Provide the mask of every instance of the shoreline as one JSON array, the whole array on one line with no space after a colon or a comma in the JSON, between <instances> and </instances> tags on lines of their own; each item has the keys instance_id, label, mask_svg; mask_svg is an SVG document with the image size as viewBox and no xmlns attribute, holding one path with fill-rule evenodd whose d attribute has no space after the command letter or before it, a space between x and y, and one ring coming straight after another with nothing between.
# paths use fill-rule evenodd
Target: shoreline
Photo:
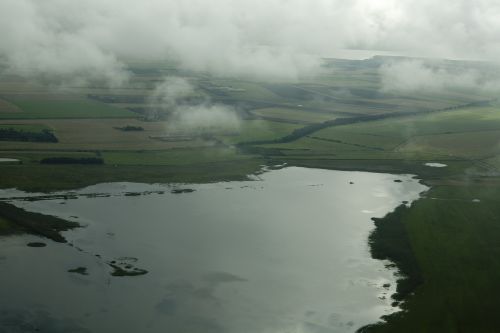
<instances>
[{"instance_id":1,"label":"shoreline","mask_svg":"<svg viewBox=\"0 0 500 333\"><path fill-rule=\"evenodd\" d=\"M391 296L393 307L400 307L400 311L382 316L378 322L364 326L358 329L355 333L368 333L390 324L390 320L401 316L405 311L405 305L408 299L417 288L425 282L423 276L422 272L412 247L408 232L403 222L403 217L410 212L411 207L402 204L381 218L372 218L375 228L368 237L368 244L372 258L378 260L387 260L392 262L385 267L391 267L396 269L396 292ZM420 198L410 204L422 199Z\"/></svg>"},{"instance_id":2,"label":"shoreline","mask_svg":"<svg viewBox=\"0 0 500 333\"><path fill-rule=\"evenodd\" d=\"M29 212L12 204L4 202L0 202L0 217L7 225L6 229L0 235L4 236L8 236L25 233L40 236L51 240L58 243L67 243L66 239L61 234L61 232L81 227L78 223L62 219L54 216L31 212Z\"/></svg>"},{"instance_id":3,"label":"shoreline","mask_svg":"<svg viewBox=\"0 0 500 333\"><path fill-rule=\"evenodd\" d=\"M394 301L391 306L396 307L404 304L408 297L423 280L417 263L412 251L407 233L401 221L402 216L412 209L405 204L401 204L381 218L371 218L375 225L367 240L371 257L377 260L387 260L391 262L386 268L396 268L396 292L390 297ZM17 212L22 217L13 222L29 233L48 238L57 242L67 242L58 232L80 227L78 223L67 221L51 216L35 213L30 213L13 205L0 201L0 218L4 217L8 218ZM357 332L369 332L371 328L386 324L385 320L393 316L399 315L402 311L398 311L389 315L380 317L378 322L361 327ZM38 222L52 221L56 223L45 227L33 226ZM277 169L276 165L259 170L251 175L257 175L261 174L267 170ZM10 206L10 215L3 212L2 205ZM383 173L394 174L390 172L355 170L361 172ZM36 223L26 224L25 217L29 217ZM319 169L337 171L355 171L353 170L335 170L324 168ZM420 183L429 186L424 180L419 179ZM292 167L292 165L283 165L279 168ZM246 180L253 180L249 174ZM93 196L93 194L84 194L81 196ZM421 200L421 196L411 203ZM414 178L419 177L414 174ZM64 198L64 194L59 194Z\"/></svg>"}]
</instances>

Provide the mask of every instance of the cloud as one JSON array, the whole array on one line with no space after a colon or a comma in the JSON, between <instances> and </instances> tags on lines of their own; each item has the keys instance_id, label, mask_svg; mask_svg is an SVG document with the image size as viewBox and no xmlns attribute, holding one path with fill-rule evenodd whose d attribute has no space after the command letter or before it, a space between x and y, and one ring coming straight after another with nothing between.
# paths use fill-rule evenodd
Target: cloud
<instances>
[{"instance_id":1,"label":"cloud","mask_svg":"<svg viewBox=\"0 0 500 333\"><path fill-rule=\"evenodd\" d=\"M164 118L168 119L169 123L167 130L171 132L197 133L215 130L237 131L240 127L240 117L235 109L226 105L218 104L211 101L209 97L198 91L187 79L179 77L168 77L155 88L149 98L150 107L152 111L147 117L151 119L159 119Z\"/></svg>"},{"instance_id":2,"label":"cloud","mask_svg":"<svg viewBox=\"0 0 500 333\"><path fill-rule=\"evenodd\" d=\"M148 101L150 108L147 118L152 119L156 119L161 118L170 113L175 112L183 100L184 100L191 96L195 95L195 89L186 79L178 77L166 77L163 82L157 85L149 96Z\"/></svg>"},{"instance_id":3,"label":"cloud","mask_svg":"<svg viewBox=\"0 0 500 333\"><path fill-rule=\"evenodd\" d=\"M119 85L127 80L126 63L131 60L163 60L175 63L185 69L208 72L215 75L238 76L265 79L293 80L316 73L320 63L318 58L335 56L340 49L355 48L390 51L408 55L453 58L467 58L495 60L500 56L500 44L497 33L500 29L500 2L492 0L446 0L440 1L422 0L417 2L408 0L211 0L84 0L76 1L54 0L1 0L0 5L0 28L2 32L0 43L0 60L4 68L22 75L59 81L101 81L111 85Z\"/></svg>"},{"instance_id":4,"label":"cloud","mask_svg":"<svg viewBox=\"0 0 500 333\"><path fill-rule=\"evenodd\" d=\"M214 105L204 104L193 106L186 106L178 108L173 115L170 129L191 132L201 132L213 130L237 131L240 127L240 118L233 108L219 104Z\"/></svg>"},{"instance_id":5,"label":"cloud","mask_svg":"<svg viewBox=\"0 0 500 333\"><path fill-rule=\"evenodd\" d=\"M483 67L479 69L471 68L464 68L460 66L452 66L443 62L437 61L411 60L400 60L387 63L381 66L379 70L381 76L382 90L388 92L412 92L416 91L433 92L437 92L445 90L465 90L469 91L478 90L489 93L497 93L500 89L500 74L496 68L492 67Z\"/></svg>"},{"instance_id":6,"label":"cloud","mask_svg":"<svg viewBox=\"0 0 500 333\"><path fill-rule=\"evenodd\" d=\"M6 67L8 72L45 79L59 83L69 83L73 84L88 80L93 81L104 81L110 85L119 85L127 80L127 73L123 70L124 66L111 51L102 49L92 40L87 39L75 31L75 27L70 24L71 16L67 17L68 23L63 20L64 13L63 9L55 15L54 8L23 0L2 0L0 4L0 31L2 31L2 38L0 42L0 63ZM49 4L55 2L48 0Z\"/></svg>"}]
</instances>

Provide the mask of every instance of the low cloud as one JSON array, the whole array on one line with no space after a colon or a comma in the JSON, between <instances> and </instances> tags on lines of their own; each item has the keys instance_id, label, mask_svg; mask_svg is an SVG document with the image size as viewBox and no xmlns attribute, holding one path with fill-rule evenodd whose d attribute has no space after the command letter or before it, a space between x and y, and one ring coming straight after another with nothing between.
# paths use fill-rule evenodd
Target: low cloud
<instances>
[{"instance_id":1,"label":"low cloud","mask_svg":"<svg viewBox=\"0 0 500 333\"><path fill-rule=\"evenodd\" d=\"M165 116L174 112L178 109L180 104L189 97L195 95L195 89L186 79L177 77L166 77L164 81L156 86L148 98L149 110L147 118L151 120L155 120L160 118L164 118Z\"/></svg>"},{"instance_id":2,"label":"low cloud","mask_svg":"<svg viewBox=\"0 0 500 333\"><path fill-rule=\"evenodd\" d=\"M463 68L459 66L452 66L443 62L435 61L413 60L398 60L381 66L379 72L381 76L382 90L386 92L413 92L417 91L430 92L435 92L457 90L455 91L465 90L469 91L480 90L485 92L494 93L500 91L500 74L497 69L492 67L479 69Z\"/></svg>"},{"instance_id":3,"label":"low cloud","mask_svg":"<svg viewBox=\"0 0 500 333\"><path fill-rule=\"evenodd\" d=\"M314 0L212 0L82 0L78 1L56 0L1 0L0 5L0 64L4 71L29 77L58 82L103 82L109 85L120 85L127 81L126 64L130 61L168 61L184 69L207 72L214 75L248 77L260 79L293 80L316 73L322 57L335 57L340 49L358 49L391 51L398 54L444 58L469 58L495 60L500 56L500 44L498 40L500 5L496 0L444 0L439 2L428 0L415 1L405 0Z\"/></svg>"},{"instance_id":4,"label":"low cloud","mask_svg":"<svg viewBox=\"0 0 500 333\"><path fill-rule=\"evenodd\" d=\"M213 130L220 131L237 131L240 127L240 119L235 110L226 106L218 104L213 105L201 104L201 105L181 107L177 109L171 119L172 122L168 128L174 131L193 132L198 133L209 132Z\"/></svg>"},{"instance_id":5,"label":"low cloud","mask_svg":"<svg viewBox=\"0 0 500 333\"><path fill-rule=\"evenodd\" d=\"M46 5L32 1L22 0L2 0L0 4L0 29L2 36L0 43L0 65L6 73L19 75L40 80L47 84L62 85L60 84L76 85L90 82L112 86L118 86L127 81L128 75L124 68L125 66L112 51L102 49L94 40L86 38L79 32L78 24L84 24L85 20L73 22L78 6L67 12L68 16L64 19L65 12L63 7L59 12L55 9L56 1L47 1Z\"/></svg>"},{"instance_id":6,"label":"low cloud","mask_svg":"<svg viewBox=\"0 0 500 333\"><path fill-rule=\"evenodd\" d=\"M157 86L149 98L150 109L151 111L148 116L151 120L158 119L168 119L168 125L167 132L198 133L206 133L214 130L221 131L235 131L239 129L240 125L240 117L235 109L226 105L214 103L186 79L178 77L167 77L164 81Z\"/></svg>"}]
</instances>

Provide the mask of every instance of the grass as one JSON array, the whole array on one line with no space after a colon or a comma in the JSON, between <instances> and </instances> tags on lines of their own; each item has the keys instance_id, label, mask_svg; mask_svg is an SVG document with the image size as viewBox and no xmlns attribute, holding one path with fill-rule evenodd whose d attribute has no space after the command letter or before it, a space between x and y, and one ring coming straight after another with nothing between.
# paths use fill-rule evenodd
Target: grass
<instances>
[{"instance_id":1,"label":"grass","mask_svg":"<svg viewBox=\"0 0 500 333\"><path fill-rule=\"evenodd\" d=\"M429 152L445 154L456 156L462 156L470 158L478 158L500 154L500 129L493 131L487 131L463 133L455 133L434 135L415 137L399 147L398 150L405 152Z\"/></svg>"},{"instance_id":2,"label":"grass","mask_svg":"<svg viewBox=\"0 0 500 333\"><path fill-rule=\"evenodd\" d=\"M56 156L59 157L82 158L95 157L99 156L94 152L89 152L67 151L58 151L54 152L46 151L17 151L1 152L0 150L0 158L12 158L20 160L24 164L38 164L42 159Z\"/></svg>"},{"instance_id":3,"label":"grass","mask_svg":"<svg viewBox=\"0 0 500 333\"><path fill-rule=\"evenodd\" d=\"M261 109L253 110L252 113L257 116L269 119L273 119L278 121L282 121L300 123L306 124L310 123L321 122L332 119L335 119L337 116L333 114L322 113L309 111L298 109L274 108L265 108Z\"/></svg>"},{"instance_id":4,"label":"grass","mask_svg":"<svg viewBox=\"0 0 500 333\"><path fill-rule=\"evenodd\" d=\"M43 131L41 130L48 130L52 129L48 126L41 124L30 124L15 123L11 124L0 124L0 129L9 129L11 128L17 131L30 132L38 133Z\"/></svg>"},{"instance_id":5,"label":"grass","mask_svg":"<svg viewBox=\"0 0 500 333\"><path fill-rule=\"evenodd\" d=\"M401 118L397 118L357 124L325 129L316 133L315 136L331 139L353 140L357 143L371 143L376 145L380 139L380 147L385 148L397 145L415 136L475 132L483 131L500 130L500 107L472 107L463 109Z\"/></svg>"},{"instance_id":6,"label":"grass","mask_svg":"<svg viewBox=\"0 0 500 333\"><path fill-rule=\"evenodd\" d=\"M127 110L118 108L102 103L85 99L66 100L24 99L18 97L9 99L9 102L17 106L22 112L0 112L0 119L53 119L84 118L133 118L137 115Z\"/></svg>"},{"instance_id":7,"label":"grass","mask_svg":"<svg viewBox=\"0 0 500 333\"><path fill-rule=\"evenodd\" d=\"M233 79L217 79L211 78L208 84L204 82L218 98L236 101L250 101L267 102L279 108L284 107L296 108L299 104L303 109L317 110L330 113L372 114L398 112L411 112L417 110L432 110L455 106L489 98L475 92L466 93L462 92L400 93L388 93L382 92L379 74L376 69L353 69L353 65L347 69L333 66L332 70L323 73L318 77L301 79L301 82L278 82L268 83L244 81ZM294 117L291 113L288 117Z\"/></svg>"},{"instance_id":8,"label":"grass","mask_svg":"<svg viewBox=\"0 0 500 333\"><path fill-rule=\"evenodd\" d=\"M428 182L430 181L446 179L454 179L458 177L462 177L465 172L473 167L473 162L469 161L447 161L449 167L445 168L431 168L424 165L425 160L413 160L404 158L384 159L372 159L358 155L357 157L345 158L342 159L328 156L282 156L270 158L275 164L287 163L289 165L313 168L317 168L337 170L356 171L378 172L398 174L416 174Z\"/></svg>"},{"instance_id":9,"label":"grass","mask_svg":"<svg viewBox=\"0 0 500 333\"><path fill-rule=\"evenodd\" d=\"M211 82L214 87L228 96L236 99L243 100L264 100L274 102L278 102L282 100L281 98L272 92L261 85L260 83L256 82L245 81L233 79L211 79Z\"/></svg>"},{"instance_id":10,"label":"grass","mask_svg":"<svg viewBox=\"0 0 500 333\"><path fill-rule=\"evenodd\" d=\"M23 232L20 228L16 227L16 225L7 219L3 217L0 216L0 236L6 235L10 235L15 234Z\"/></svg>"},{"instance_id":11,"label":"grass","mask_svg":"<svg viewBox=\"0 0 500 333\"><path fill-rule=\"evenodd\" d=\"M40 143L34 144L18 142L9 142L2 143L2 150L95 150L142 150L146 149L153 150L177 148L181 147L204 146L208 144L199 140L171 142L166 142L154 139L153 138L165 135L167 124L166 122L144 122L133 119L36 119L32 120L24 120L23 124L35 126L39 125L49 127L53 130L59 141L57 144L46 144ZM125 127L130 125L143 127L144 131L120 131L115 129L115 127ZM9 120L3 120L1 126L10 126L11 123L17 124L19 121Z\"/></svg>"},{"instance_id":12,"label":"grass","mask_svg":"<svg viewBox=\"0 0 500 333\"><path fill-rule=\"evenodd\" d=\"M60 234L61 231L65 231L81 226L77 223L64 220L57 217L31 212L26 211L11 204L0 202L0 216L4 221L8 221L12 228L48 238L56 242L65 243L66 239Z\"/></svg>"},{"instance_id":13,"label":"grass","mask_svg":"<svg viewBox=\"0 0 500 333\"><path fill-rule=\"evenodd\" d=\"M406 205L401 205L383 218L372 218L375 224L375 228L369 237L370 250L373 258L380 260L389 260L397 266L399 271L400 277L398 280L396 293L391 297L398 303L410 295L417 287L423 283L421 271L417 260L416 260L408 233L402 220L409 209Z\"/></svg>"},{"instance_id":14,"label":"grass","mask_svg":"<svg viewBox=\"0 0 500 333\"><path fill-rule=\"evenodd\" d=\"M411 244L421 270L424 282L407 301L404 306L405 312L388 318L390 324L371 328L370 332L496 332L500 326L500 319L498 312L500 289L500 263L498 259L500 252L498 237L500 233L500 207L496 199L500 194L499 184L485 182L482 186L471 184L464 186L439 186L430 191L425 198L418 201L402 216L401 221L404 225L411 240ZM473 202L473 199L480 199L480 202Z\"/></svg>"},{"instance_id":15,"label":"grass","mask_svg":"<svg viewBox=\"0 0 500 333\"><path fill-rule=\"evenodd\" d=\"M331 141L317 139L310 137L305 137L288 143L278 144L280 143L273 144L261 145L262 147L289 150L308 150L317 154L328 154L326 155L337 154L342 152L365 151L369 150L369 149L362 147Z\"/></svg>"},{"instance_id":16,"label":"grass","mask_svg":"<svg viewBox=\"0 0 500 333\"><path fill-rule=\"evenodd\" d=\"M260 145L264 148L279 150L285 155L324 156L335 156L340 159L353 157L353 154L364 154L372 159L414 158L423 159L481 159L490 158L500 153L500 107L475 107L464 109L413 116L393 118L369 122L330 127L317 131L297 140L282 144L274 144Z\"/></svg>"},{"instance_id":17,"label":"grass","mask_svg":"<svg viewBox=\"0 0 500 333\"><path fill-rule=\"evenodd\" d=\"M111 165L135 165L178 166L220 162L243 161L252 160L255 156L239 154L236 149L228 148L222 148L215 147L211 148L185 149L175 149L164 151L112 152L104 152L101 154L104 159L106 164Z\"/></svg>"},{"instance_id":18,"label":"grass","mask_svg":"<svg viewBox=\"0 0 500 333\"><path fill-rule=\"evenodd\" d=\"M500 228L499 215L500 179L494 177L500 167L500 106L474 107L324 128L289 142L229 148L237 143L279 139L308 124L320 122L336 113L371 114L437 109L489 98L474 92L435 92L410 94L382 92L377 70L369 66L369 61L354 66L352 62L334 61L329 71L316 78L308 78L299 83L281 82L270 84L232 79L219 79L193 76L189 80L200 83L215 101L236 105L266 119L242 120L240 130L233 133L217 133L217 143L200 140L164 142L153 138L166 134L167 122L140 122L131 112L106 104L83 99L46 97L42 92L26 99L25 84L0 82L0 92L16 96L0 104L0 126L18 126L53 129L60 141L56 144L2 142L0 157L19 158L23 164L0 164L0 187L44 192L79 188L97 183L127 181L151 183L204 182L239 180L259 170L262 164L281 164L318 168L416 174L433 187L426 197L414 203L410 209L401 209L376 223L383 236L373 243L373 249L380 245L407 275L418 274L420 283L401 285L398 290L409 299L403 305L405 312L388 318L388 324L369 327L373 332L496 332L500 324L497 314L500 304L500 245ZM146 96L157 77L152 71L133 82L139 89L72 88L72 93L122 96ZM102 157L106 165L39 165L41 159L54 156L75 158ZM144 127L144 132L125 132L114 129L128 125ZM0 218L0 233L13 229L10 220ZM423 163L432 161L448 164L447 168L428 168Z\"/></svg>"},{"instance_id":19,"label":"grass","mask_svg":"<svg viewBox=\"0 0 500 333\"><path fill-rule=\"evenodd\" d=\"M15 105L3 99L0 99L0 113L11 113L20 112L21 110Z\"/></svg>"},{"instance_id":20,"label":"grass","mask_svg":"<svg viewBox=\"0 0 500 333\"><path fill-rule=\"evenodd\" d=\"M208 161L196 164L174 165L129 165L125 164L117 165L88 166L74 165L45 165L27 164L11 166L7 165L0 166L0 183L2 188L16 188L27 191L36 192L45 192L74 189L105 182L120 182L124 181L148 183L198 183L222 181L241 180L247 179L247 175L257 172L265 162L262 158L255 157L246 159L234 160Z\"/></svg>"},{"instance_id":21,"label":"grass","mask_svg":"<svg viewBox=\"0 0 500 333\"><path fill-rule=\"evenodd\" d=\"M297 124L293 124L264 120L246 120L241 123L240 128L232 134L216 135L218 139L227 144L234 144L251 141L262 140L270 140L282 137L290 133L301 126Z\"/></svg>"}]
</instances>

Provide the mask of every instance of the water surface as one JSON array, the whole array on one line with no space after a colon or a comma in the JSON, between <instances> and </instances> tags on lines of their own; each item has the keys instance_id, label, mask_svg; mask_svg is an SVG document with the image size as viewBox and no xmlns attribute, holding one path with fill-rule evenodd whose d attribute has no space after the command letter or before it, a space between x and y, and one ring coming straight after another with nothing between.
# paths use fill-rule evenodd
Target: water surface
<instances>
[{"instance_id":1,"label":"water surface","mask_svg":"<svg viewBox=\"0 0 500 333\"><path fill-rule=\"evenodd\" d=\"M304 333L351 332L395 310L390 305L390 295L395 289L394 271L387 268L387 263L370 258L367 238L373 227L371 217L381 217L405 201L412 202L426 188L410 176L297 168L286 168L265 173L256 181L176 186L123 183L101 184L77 191L73 200L54 199L37 201L15 201L16 205L29 210L55 215L82 223L86 227L63 234L73 246L58 244L32 236L0 238L0 324L14 332L32 332L35 327L41 332L200 332L263 333L300 332ZM149 274L133 277L112 277L109 263L113 261L148 270ZM0 192L2 197L19 197L27 194L14 190ZM27 247L27 242L47 242L44 248ZM86 275L67 271L84 267ZM172 190L195 189L191 194ZM84 194L101 193L96 198Z\"/></svg>"},{"instance_id":2,"label":"water surface","mask_svg":"<svg viewBox=\"0 0 500 333\"><path fill-rule=\"evenodd\" d=\"M447 165L442 163L437 163L431 162L429 163L425 163L424 165L429 167L442 168L447 167Z\"/></svg>"}]
</instances>

